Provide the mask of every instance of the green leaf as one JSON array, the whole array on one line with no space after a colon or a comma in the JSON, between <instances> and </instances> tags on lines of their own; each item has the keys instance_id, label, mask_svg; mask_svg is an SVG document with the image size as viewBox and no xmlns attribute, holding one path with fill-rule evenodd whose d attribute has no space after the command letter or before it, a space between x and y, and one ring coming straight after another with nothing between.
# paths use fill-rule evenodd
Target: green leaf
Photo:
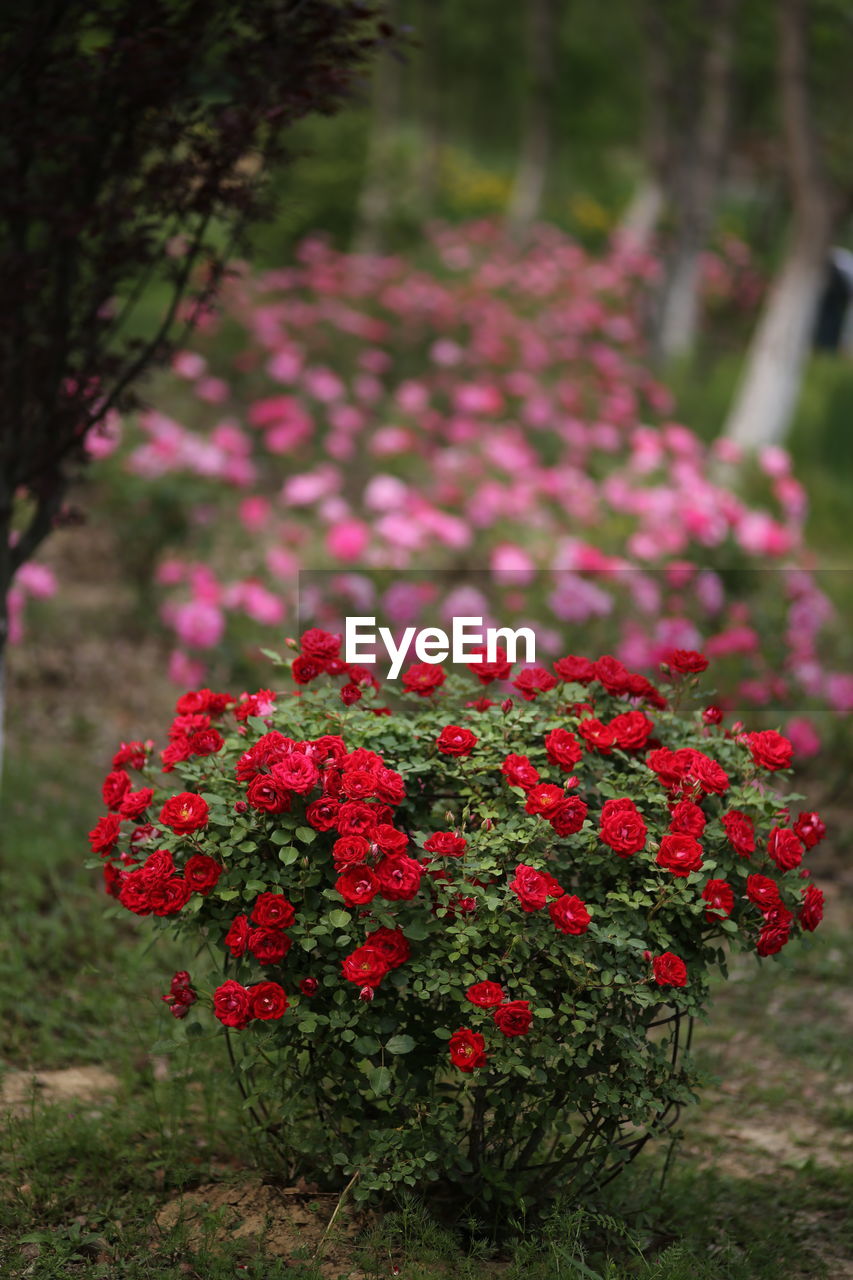
<instances>
[{"instance_id":1,"label":"green leaf","mask_svg":"<svg viewBox=\"0 0 853 1280\"><path fill-rule=\"evenodd\" d=\"M300 851L294 846L290 845L282 848L279 852L279 859L284 865L289 865L295 862L300 857Z\"/></svg>"},{"instance_id":2,"label":"green leaf","mask_svg":"<svg viewBox=\"0 0 853 1280\"><path fill-rule=\"evenodd\" d=\"M385 1045L386 1051L392 1054L399 1055L407 1054L413 1050L415 1046L415 1041L410 1035L395 1035L388 1040Z\"/></svg>"},{"instance_id":3,"label":"green leaf","mask_svg":"<svg viewBox=\"0 0 853 1280\"><path fill-rule=\"evenodd\" d=\"M239 890L235 889L220 889L217 894L218 898L224 901L231 901L239 896Z\"/></svg>"},{"instance_id":4,"label":"green leaf","mask_svg":"<svg viewBox=\"0 0 853 1280\"><path fill-rule=\"evenodd\" d=\"M329 913L328 918L329 922L336 928L344 929L350 924L350 918L348 913L343 910L334 910Z\"/></svg>"},{"instance_id":5,"label":"green leaf","mask_svg":"<svg viewBox=\"0 0 853 1280\"><path fill-rule=\"evenodd\" d=\"M375 1037L369 1036L362 1036L354 1041L354 1047L356 1051L368 1057L378 1053L381 1047L380 1042Z\"/></svg>"},{"instance_id":6,"label":"green leaf","mask_svg":"<svg viewBox=\"0 0 853 1280\"><path fill-rule=\"evenodd\" d=\"M426 939L428 935L428 930L425 922L421 920L414 920L403 928L404 937L414 941L422 941Z\"/></svg>"},{"instance_id":7,"label":"green leaf","mask_svg":"<svg viewBox=\"0 0 853 1280\"><path fill-rule=\"evenodd\" d=\"M368 1077L371 1088L374 1094L379 1095L389 1092L391 1082L391 1072L387 1067L381 1066L372 1069L369 1073Z\"/></svg>"},{"instance_id":8,"label":"green leaf","mask_svg":"<svg viewBox=\"0 0 853 1280\"><path fill-rule=\"evenodd\" d=\"M295 837L304 843L309 844L313 843L316 839L317 833L313 828L302 826L297 826L295 833Z\"/></svg>"}]
</instances>

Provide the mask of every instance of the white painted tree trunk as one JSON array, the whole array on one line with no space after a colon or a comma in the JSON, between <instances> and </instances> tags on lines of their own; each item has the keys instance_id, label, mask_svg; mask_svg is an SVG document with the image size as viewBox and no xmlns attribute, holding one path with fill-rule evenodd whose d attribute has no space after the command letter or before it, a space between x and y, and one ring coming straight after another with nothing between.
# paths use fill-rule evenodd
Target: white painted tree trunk
<instances>
[{"instance_id":1,"label":"white painted tree trunk","mask_svg":"<svg viewBox=\"0 0 853 1280\"><path fill-rule=\"evenodd\" d=\"M664 193L661 185L652 175L647 175L639 183L621 219L617 229L618 239L628 241L639 249L646 249L649 245L662 215L664 203Z\"/></svg>"},{"instance_id":2,"label":"white painted tree trunk","mask_svg":"<svg viewBox=\"0 0 853 1280\"><path fill-rule=\"evenodd\" d=\"M541 213L553 147L552 97L556 71L555 57L556 15L553 0L528 0L526 9L529 81L527 113L518 166L507 213L507 227L516 237L525 235Z\"/></svg>"},{"instance_id":3,"label":"white painted tree trunk","mask_svg":"<svg viewBox=\"0 0 853 1280\"><path fill-rule=\"evenodd\" d=\"M698 332L700 315L701 253L697 246L691 245L679 253L673 266L663 304L658 342L661 359L667 364L690 355L694 349Z\"/></svg>"},{"instance_id":4,"label":"white painted tree trunk","mask_svg":"<svg viewBox=\"0 0 853 1280\"><path fill-rule=\"evenodd\" d=\"M748 352L744 371L724 429L725 435L750 451L784 441L791 425L811 345L817 304L824 278L829 241L828 234L824 244L795 245L772 287Z\"/></svg>"}]
</instances>

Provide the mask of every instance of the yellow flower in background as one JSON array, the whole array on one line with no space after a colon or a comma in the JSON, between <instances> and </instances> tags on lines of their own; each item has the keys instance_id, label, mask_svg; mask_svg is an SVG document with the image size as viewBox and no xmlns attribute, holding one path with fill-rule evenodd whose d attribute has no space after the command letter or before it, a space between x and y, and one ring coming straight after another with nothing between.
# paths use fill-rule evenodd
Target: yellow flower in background
<instances>
[{"instance_id":1,"label":"yellow flower in background","mask_svg":"<svg viewBox=\"0 0 853 1280\"><path fill-rule=\"evenodd\" d=\"M614 222L611 213L595 199L585 194L573 196L569 202L569 212L574 222L585 229L597 231L608 231Z\"/></svg>"}]
</instances>

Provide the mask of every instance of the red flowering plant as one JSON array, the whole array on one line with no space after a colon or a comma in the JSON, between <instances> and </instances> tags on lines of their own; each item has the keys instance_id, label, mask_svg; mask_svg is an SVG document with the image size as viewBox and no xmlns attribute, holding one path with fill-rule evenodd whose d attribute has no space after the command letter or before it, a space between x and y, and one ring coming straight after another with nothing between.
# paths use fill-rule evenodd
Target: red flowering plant
<instances>
[{"instance_id":1,"label":"red flowering plant","mask_svg":"<svg viewBox=\"0 0 853 1280\"><path fill-rule=\"evenodd\" d=\"M560 659L551 671L515 674L505 660L458 674L417 667L383 690L370 672L344 663L336 639L312 630L294 660L280 662L293 684L236 698L203 689L183 696L159 758L150 743L121 744L103 789L107 811L89 835L110 892L130 912L151 917L186 941L186 965L164 996L178 1037L227 1038L249 1111L282 1142L292 1175L302 1172L331 1186L355 1179L359 1195L444 1181L475 1200L534 1201L566 1188L579 1192L611 1176L692 1097L698 1080L683 1053L688 1023L708 1007L710 975L724 966L729 946L770 957L820 921L823 895L809 880L804 857L825 833L818 814L795 811L778 784L791 763L791 745L775 730L750 733L703 713L700 655L682 655L666 665L660 688L610 657Z\"/></svg>"}]
</instances>

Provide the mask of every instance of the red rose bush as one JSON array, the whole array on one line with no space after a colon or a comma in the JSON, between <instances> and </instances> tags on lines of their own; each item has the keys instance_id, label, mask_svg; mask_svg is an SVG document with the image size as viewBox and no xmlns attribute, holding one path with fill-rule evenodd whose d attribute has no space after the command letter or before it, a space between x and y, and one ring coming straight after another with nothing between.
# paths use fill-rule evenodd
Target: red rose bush
<instances>
[{"instance_id":1,"label":"red rose bush","mask_svg":"<svg viewBox=\"0 0 853 1280\"><path fill-rule=\"evenodd\" d=\"M109 892L128 912L151 918L184 941L187 963L164 995L177 1034L200 1046L227 1035L249 1108L284 1147L291 1172L339 1185L357 1175L359 1194L445 1181L477 1200L534 1200L568 1188L577 1193L616 1171L692 1097L698 1080L683 1053L685 1022L708 1008L710 978L733 948L770 958L821 921L822 893L809 879L807 855L825 834L822 820L779 789L791 762L790 744L775 730L752 733L703 714L701 654L667 666L666 693L611 658L566 657L520 680L507 661L449 676L437 665L382 688L371 673L341 660L339 638L313 631L291 662L281 662L286 688L232 696L203 689L181 697L165 745L122 743L103 788L106 810L89 835Z\"/></svg>"}]
</instances>

